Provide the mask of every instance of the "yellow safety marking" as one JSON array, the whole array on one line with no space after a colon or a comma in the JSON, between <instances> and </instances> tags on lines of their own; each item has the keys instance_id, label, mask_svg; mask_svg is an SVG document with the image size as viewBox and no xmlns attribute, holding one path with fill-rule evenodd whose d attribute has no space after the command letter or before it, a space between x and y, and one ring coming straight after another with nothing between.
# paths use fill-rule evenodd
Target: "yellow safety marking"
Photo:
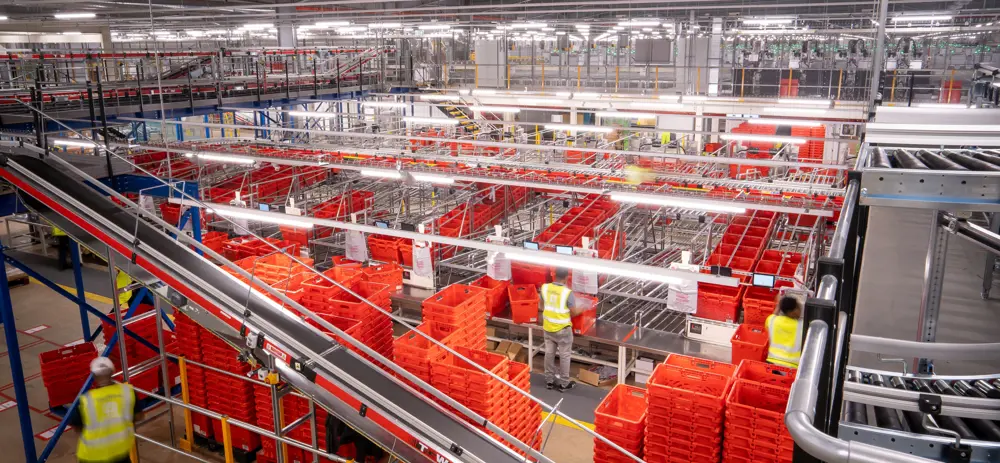
<instances>
[{"instance_id":1,"label":"yellow safety marking","mask_svg":"<svg viewBox=\"0 0 1000 463\"><path fill-rule=\"evenodd\" d=\"M234 463L233 449L232 446L231 430L228 422L228 418L224 416L221 419L221 423L223 435L224 454L226 463Z\"/></svg>"},{"instance_id":2,"label":"yellow safety marking","mask_svg":"<svg viewBox=\"0 0 1000 463\"><path fill-rule=\"evenodd\" d=\"M108 297L85 291L85 298L90 301L106 304L113 304L113 300ZM72 294L76 295L76 289L75 287L58 284L56 285ZM33 277L29 277L29 283L38 284L44 284Z\"/></svg>"},{"instance_id":3,"label":"yellow safety marking","mask_svg":"<svg viewBox=\"0 0 1000 463\"><path fill-rule=\"evenodd\" d=\"M191 409L187 407L183 407L183 412L186 435L184 439L180 439L178 443L179 448L186 451L191 452L193 439L193 425L191 415ZM188 386L186 362L185 357L182 356L178 358L178 364L180 373L182 402L186 405L190 405L190 398Z\"/></svg>"},{"instance_id":4,"label":"yellow safety marking","mask_svg":"<svg viewBox=\"0 0 1000 463\"><path fill-rule=\"evenodd\" d=\"M553 414L550 416L548 412L542 410L541 414L543 421L550 422L554 421L556 424L575 429L579 429L579 427L573 423L560 416ZM588 429L592 430L596 429L595 428L594 424L590 423L584 422L577 420L582 425Z\"/></svg>"}]
</instances>

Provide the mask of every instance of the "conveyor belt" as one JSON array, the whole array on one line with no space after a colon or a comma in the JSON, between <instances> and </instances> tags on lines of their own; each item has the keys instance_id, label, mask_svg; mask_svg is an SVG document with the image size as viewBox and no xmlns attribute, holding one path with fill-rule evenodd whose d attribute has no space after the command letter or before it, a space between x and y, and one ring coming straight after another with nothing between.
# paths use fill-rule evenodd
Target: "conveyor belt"
<instances>
[{"instance_id":1,"label":"conveyor belt","mask_svg":"<svg viewBox=\"0 0 1000 463\"><path fill-rule=\"evenodd\" d=\"M316 384L357 409L364 404L370 411L347 419L380 421L415 438L403 440L415 449L425 444L445 455L451 461L490 462L524 461L499 443L461 421L404 387L388 374L333 342L255 291L248 294L246 286L185 246L165 235L143 221L136 221L135 217L77 179L65 173L54 163L23 155L11 155L0 174L33 198L28 205L41 213L56 211L108 245L128 252L133 246L131 238L122 238L122 230L135 230L141 244L135 248L137 264L162 279L164 283L210 312L214 310L221 321L231 326L239 326L244 307L252 314L246 325L258 328L275 349L283 349L293 355L327 360L311 365L316 373ZM281 359L281 351L270 349L267 343L264 349ZM381 443L388 448L394 443ZM183 280L184 274L194 276Z\"/></svg>"}]
</instances>

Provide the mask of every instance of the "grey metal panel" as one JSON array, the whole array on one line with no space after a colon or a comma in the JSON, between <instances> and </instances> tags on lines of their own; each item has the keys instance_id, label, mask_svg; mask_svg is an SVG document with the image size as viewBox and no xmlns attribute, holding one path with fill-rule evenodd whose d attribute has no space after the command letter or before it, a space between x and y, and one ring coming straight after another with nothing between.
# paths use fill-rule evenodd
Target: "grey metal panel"
<instances>
[{"instance_id":1,"label":"grey metal panel","mask_svg":"<svg viewBox=\"0 0 1000 463\"><path fill-rule=\"evenodd\" d=\"M948 444L953 443L954 439L938 436L914 434L841 421L839 433L845 440L865 443L925 458L943 461L947 461L945 451ZM966 440L961 443L970 445L973 449L971 463L995 463L1000 462L1000 443Z\"/></svg>"},{"instance_id":2,"label":"grey metal panel","mask_svg":"<svg viewBox=\"0 0 1000 463\"><path fill-rule=\"evenodd\" d=\"M978 211L991 212L1000 211L1000 175L993 173L970 171L927 171L904 169L867 169L862 172L861 191L861 204L872 206L883 206L951 211Z\"/></svg>"}]
</instances>

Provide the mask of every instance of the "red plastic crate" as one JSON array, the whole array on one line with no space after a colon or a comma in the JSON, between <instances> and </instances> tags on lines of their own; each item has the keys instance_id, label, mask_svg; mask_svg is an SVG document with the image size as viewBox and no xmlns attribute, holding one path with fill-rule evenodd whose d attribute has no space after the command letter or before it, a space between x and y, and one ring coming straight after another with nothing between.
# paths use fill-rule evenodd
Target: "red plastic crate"
<instances>
[{"instance_id":1,"label":"red plastic crate","mask_svg":"<svg viewBox=\"0 0 1000 463\"><path fill-rule=\"evenodd\" d=\"M721 414L725 403L725 399L731 384L731 378L722 375L685 369L671 365L660 364L654 370L647 384L649 392L650 404L661 403L680 411L686 411L710 415Z\"/></svg>"},{"instance_id":2,"label":"red plastic crate","mask_svg":"<svg viewBox=\"0 0 1000 463\"><path fill-rule=\"evenodd\" d=\"M362 280L384 284L393 290L401 290L403 285L403 274L402 267L395 263L387 263L389 264L378 265L365 267L361 269L362 275Z\"/></svg>"},{"instance_id":3,"label":"red plastic crate","mask_svg":"<svg viewBox=\"0 0 1000 463\"><path fill-rule=\"evenodd\" d=\"M727 424L731 419L734 424L751 427L755 430L775 434L787 433L784 424L784 412L786 408L789 394L789 389L782 387L753 382L741 379L736 381L726 399L726 408Z\"/></svg>"},{"instance_id":4,"label":"red plastic crate","mask_svg":"<svg viewBox=\"0 0 1000 463\"><path fill-rule=\"evenodd\" d=\"M762 361L766 359L769 340L768 334L765 328L759 325L750 325L744 323L739 326L731 339L732 351L732 361L737 364L745 359L749 360Z\"/></svg>"},{"instance_id":5,"label":"red plastic crate","mask_svg":"<svg viewBox=\"0 0 1000 463\"><path fill-rule=\"evenodd\" d=\"M723 376L731 377L737 371L737 365L733 364L677 354L669 354L665 360L664 364L690 370L711 373Z\"/></svg>"},{"instance_id":6,"label":"red plastic crate","mask_svg":"<svg viewBox=\"0 0 1000 463\"><path fill-rule=\"evenodd\" d=\"M698 307L695 315L698 317L720 321L732 322L736 320L738 311L746 286L742 285L735 287L731 287L699 282L698 285Z\"/></svg>"},{"instance_id":7,"label":"red plastic crate","mask_svg":"<svg viewBox=\"0 0 1000 463\"><path fill-rule=\"evenodd\" d=\"M736 379L765 384L779 387L790 388L796 377L797 370L793 368L777 365L769 364L764 362L749 360L743 360L737 370L735 374Z\"/></svg>"},{"instance_id":8,"label":"red plastic crate","mask_svg":"<svg viewBox=\"0 0 1000 463\"><path fill-rule=\"evenodd\" d=\"M533 285L512 285L507 288L511 309L513 323L537 323L539 314L539 305L540 297L537 288Z\"/></svg>"},{"instance_id":9,"label":"red plastic crate","mask_svg":"<svg viewBox=\"0 0 1000 463\"><path fill-rule=\"evenodd\" d=\"M485 313L486 299L486 292L483 288L466 285L454 284L445 288L423 301L422 306L423 311L430 311L442 314L459 313L469 314L474 313L481 317Z\"/></svg>"},{"instance_id":10,"label":"red plastic crate","mask_svg":"<svg viewBox=\"0 0 1000 463\"><path fill-rule=\"evenodd\" d=\"M574 334L581 335L585 333L595 324L597 316L597 299L591 296L577 293L574 293L574 301L577 306L584 309L581 313L575 316L571 317L572 327Z\"/></svg>"},{"instance_id":11,"label":"red plastic crate","mask_svg":"<svg viewBox=\"0 0 1000 463\"><path fill-rule=\"evenodd\" d=\"M595 429L599 434L616 436L613 440L617 443L622 442L626 443L633 442L639 443L643 438L647 407L647 394L644 389L619 383L608 394L595 411Z\"/></svg>"},{"instance_id":12,"label":"red plastic crate","mask_svg":"<svg viewBox=\"0 0 1000 463\"><path fill-rule=\"evenodd\" d=\"M532 264L520 262L511 262L511 280L512 284L530 284L539 287L548 282L549 276L549 272L546 266Z\"/></svg>"},{"instance_id":13,"label":"red plastic crate","mask_svg":"<svg viewBox=\"0 0 1000 463\"><path fill-rule=\"evenodd\" d=\"M506 281L495 280L486 274L474 281L469 285L486 289L487 309L487 316L496 316L502 313L508 302L508 295L507 288L510 284Z\"/></svg>"},{"instance_id":14,"label":"red plastic crate","mask_svg":"<svg viewBox=\"0 0 1000 463\"><path fill-rule=\"evenodd\" d=\"M234 448L238 448L247 451L253 451L260 447L260 436L257 434L236 426L229 425L231 441ZM213 433L218 441L221 441L223 435L222 430L222 425L221 420L212 420Z\"/></svg>"}]
</instances>

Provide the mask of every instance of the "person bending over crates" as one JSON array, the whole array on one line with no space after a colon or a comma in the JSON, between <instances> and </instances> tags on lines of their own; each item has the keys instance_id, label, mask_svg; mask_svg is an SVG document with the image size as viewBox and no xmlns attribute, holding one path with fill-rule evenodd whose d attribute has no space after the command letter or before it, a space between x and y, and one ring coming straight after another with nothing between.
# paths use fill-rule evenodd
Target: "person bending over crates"
<instances>
[{"instance_id":1,"label":"person bending over crates","mask_svg":"<svg viewBox=\"0 0 1000 463\"><path fill-rule=\"evenodd\" d=\"M802 338L802 310L798 300L794 297L785 295L780 298L773 314L768 316L765 322L765 326L769 336L769 342L767 359L768 363L794 368L798 367L801 352Z\"/></svg>"},{"instance_id":2,"label":"person bending over crates","mask_svg":"<svg viewBox=\"0 0 1000 463\"><path fill-rule=\"evenodd\" d=\"M554 282L542 285L540 289L540 301L543 306L543 323L545 352L544 361L544 367L547 389L557 388L562 392L571 389L575 384L570 378L570 369L573 340L572 317L578 315L583 310L576 306L573 294L566 284L569 274L568 270L564 268L556 268ZM558 370L554 358L559 355L559 365Z\"/></svg>"}]
</instances>

